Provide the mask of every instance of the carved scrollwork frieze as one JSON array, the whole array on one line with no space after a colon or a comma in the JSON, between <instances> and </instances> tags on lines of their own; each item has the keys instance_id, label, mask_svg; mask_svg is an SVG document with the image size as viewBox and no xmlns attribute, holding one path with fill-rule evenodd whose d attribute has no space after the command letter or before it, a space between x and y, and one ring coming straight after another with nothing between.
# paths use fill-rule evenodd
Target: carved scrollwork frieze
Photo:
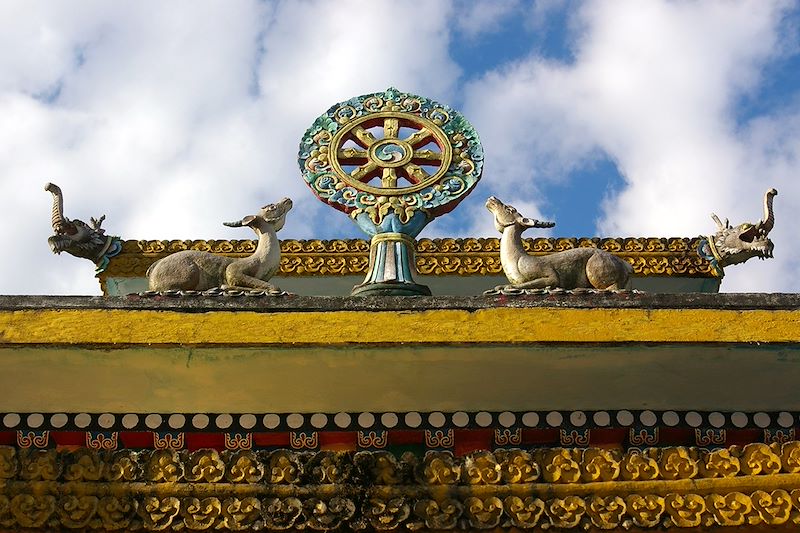
<instances>
[{"instance_id":1,"label":"carved scrollwork frieze","mask_svg":"<svg viewBox=\"0 0 800 533\"><path fill-rule=\"evenodd\" d=\"M97 530L195 531L292 530L334 531L343 529L384 531L430 529L447 530L515 528L616 529L676 527L680 528L782 525L800 526L800 442L780 444L757 443L712 450L682 447L631 449L569 448L481 451L458 457L448 452L429 452L421 458L408 453L398 457L386 451L338 452L253 451L97 450L37 450L0 447L0 528L35 528Z\"/></svg>"},{"instance_id":2,"label":"carved scrollwork frieze","mask_svg":"<svg viewBox=\"0 0 800 533\"><path fill-rule=\"evenodd\" d=\"M541 255L578 247L598 247L625 258L634 267L634 275L714 277L715 273L710 262L696 253L700 239L676 238L535 238L523 240L528 253ZM281 240L281 276L342 275L363 275L369 267L369 242L361 239L345 240ZM450 238L422 239L416 242L416 265L418 273L426 275L501 275L502 271L499 254L499 238ZM122 252L111 260L107 270L100 276L103 280L109 277L143 277L148 267L156 260L172 253L185 250L198 250L244 258L254 252L257 243L251 240L128 240L123 243Z\"/></svg>"}]
</instances>

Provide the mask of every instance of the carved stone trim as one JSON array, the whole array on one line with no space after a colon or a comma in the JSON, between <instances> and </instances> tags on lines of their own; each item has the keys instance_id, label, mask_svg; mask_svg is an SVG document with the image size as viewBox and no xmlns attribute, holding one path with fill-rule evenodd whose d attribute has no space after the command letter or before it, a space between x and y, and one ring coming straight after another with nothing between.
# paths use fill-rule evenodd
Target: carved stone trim
<instances>
[{"instance_id":1,"label":"carved stone trim","mask_svg":"<svg viewBox=\"0 0 800 533\"><path fill-rule=\"evenodd\" d=\"M716 277L711 263L696 253L700 238L538 238L524 240L529 253L540 255L582 246L596 246L620 256L632 264L636 276ZM281 240L281 276L340 275L364 275L369 265L369 243L363 239L346 240ZM502 274L499 256L499 238L442 238L417 240L416 261L417 273L425 275L473 275ZM249 255L255 250L255 240L128 240L123 243L122 253L112 259L108 268L100 277L103 284L108 277L144 277L146 270L155 260L178 251L194 249L238 257Z\"/></svg>"},{"instance_id":2,"label":"carved stone trim","mask_svg":"<svg viewBox=\"0 0 800 533\"><path fill-rule=\"evenodd\" d=\"M0 447L0 524L3 528L140 529L155 531L168 529L279 530L306 528L319 531L372 529L449 530L512 528L610 529L776 525L800 525L800 441L781 445L751 444L713 450L679 447L622 450L591 448L480 451L456 459L450 452L428 452L422 459L406 453L400 459L385 451L351 453L237 450L180 452L168 449L149 451L35 450Z\"/></svg>"}]
</instances>

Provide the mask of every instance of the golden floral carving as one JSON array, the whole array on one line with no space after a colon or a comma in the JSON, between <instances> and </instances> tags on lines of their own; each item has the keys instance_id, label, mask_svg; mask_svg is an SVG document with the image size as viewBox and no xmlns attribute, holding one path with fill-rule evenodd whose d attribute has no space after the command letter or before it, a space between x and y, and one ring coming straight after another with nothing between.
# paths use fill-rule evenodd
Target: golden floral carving
<instances>
[{"instance_id":1,"label":"golden floral carving","mask_svg":"<svg viewBox=\"0 0 800 533\"><path fill-rule=\"evenodd\" d=\"M316 453L306 466L306 471L310 472L311 477L315 483L339 483L343 482L349 477L352 466L350 462L345 460L344 454L336 452L324 451Z\"/></svg>"},{"instance_id":2,"label":"golden floral carving","mask_svg":"<svg viewBox=\"0 0 800 533\"><path fill-rule=\"evenodd\" d=\"M11 479L16 475L18 468L18 462L15 448L9 447L0 447L0 479Z\"/></svg>"},{"instance_id":3,"label":"golden floral carving","mask_svg":"<svg viewBox=\"0 0 800 533\"><path fill-rule=\"evenodd\" d=\"M11 513L11 501L9 497L4 495L0 494L0 526L7 528L13 527L14 523L14 518Z\"/></svg>"},{"instance_id":4,"label":"golden floral carving","mask_svg":"<svg viewBox=\"0 0 800 533\"><path fill-rule=\"evenodd\" d=\"M745 446L741 452L740 458L741 470L745 475L774 474L781 470L780 445L777 443L770 445L759 443L752 443Z\"/></svg>"},{"instance_id":5,"label":"golden floral carving","mask_svg":"<svg viewBox=\"0 0 800 533\"><path fill-rule=\"evenodd\" d=\"M694 449L679 447L673 447L662 450L659 463L662 479L672 480L677 479L690 479L695 477L699 470L697 459L697 453Z\"/></svg>"},{"instance_id":6,"label":"golden floral carving","mask_svg":"<svg viewBox=\"0 0 800 533\"><path fill-rule=\"evenodd\" d=\"M609 450L603 449L591 448L584 451L582 463L582 479L587 482L596 481L611 481L617 479L620 474L620 467L621 453L617 450Z\"/></svg>"},{"instance_id":7,"label":"golden floral carving","mask_svg":"<svg viewBox=\"0 0 800 533\"><path fill-rule=\"evenodd\" d=\"M496 527L498 525L503 512L503 503L499 498L492 496L493 497L483 498L471 497L466 499L464 503L464 512L472 527L480 529L488 529Z\"/></svg>"},{"instance_id":8,"label":"golden floral carving","mask_svg":"<svg viewBox=\"0 0 800 533\"><path fill-rule=\"evenodd\" d=\"M354 502L348 498L340 497L334 497L327 501L313 498L307 501L304 507L306 518L306 526L312 529L325 531L337 529L354 515L356 508Z\"/></svg>"},{"instance_id":9,"label":"golden floral carving","mask_svg":"<svg viewBox=\"0 0 800 533\"><path fill-rule=\"evenodd\" d=\"M783 445L781 451L781 456L782 470L787 473L796 473L800 472L800 442L796 441L788 442ZM0 463L0 473L2 470L2 463ZM1 472L0 477L2 477Z\"/></svg>"},{"instance_id":10,"label":"golden floral carving","mask_svg":"<svg viewBox=\"0 0 800 533\"><path fill-rule=\"evenodd\" d=\"M534 460L531 454L525 451L517 449L509 450L496 450L494 454L500 464L502 479L504 483L530 483L535 481L539 478L540 472L539 466Z\"/></svg>"},{"instance_id":11,"label":"golden floral carving","mask_svg":"<svg viewBox=\"0 0 800 533\"><path fill-rule=\"evenodd\" d=\"M179 453L174 450L165 450L154 450L146 463L144 470L145 479L151 481L176 482L182 478L184 474L184 464L180 459Z\"/></svg>"},{"instance_id":12,"label":"golden floral carving","mask_svg":"<svg viewBox=\"0 0 800 533\"><path fill-rule=\"evenodd\" d=\"M769 493L761 490L754 492L751 496L753 509L757 511L758 515L762 521L769 525L779 525L788 521L792 507L790 495L785 490L779 489ZM756 523L752 520L751 523Z\"/></svg>"},{"instance_id":13,"label":"golden floral carving","mask_svg":"<svg viewBox=\"0 0 800 533\"><path fill-rule=\"evenodd\" d=\"M446 499L440 502L432 499L424 499L417 502L414 506L414 514L423 520L426 526L430 529L451 529L455 527L458 519L461 515L463 510L462 504L453 499Z\"/></svg>"},{"instance_id":14,"label":"golden floral carving","mask_svg":"<svg viewBox=\"0 0 800 533\"><path fill-rule=\"evenodd\" d=\"M181 515L187 528L194 530L202 530L209 529L216 521L222 512L222 505L218 498L212 497L202 499L194 498L185 498L181 503Z\"/></svg>"},{"instance_id":15,"label":"golden floral carving","mask_svg":"<svg viewBox=\"0 0 800 533\"><path fill-rule=\"evenodd\" d=\"M719 449L708 453L703 456L700 464L703 477L711 478L718 477L731 477L737 475L741 468L739 459L727 449Z\"/></svg>"},{"instance_id":16,"label":"golden floral carving","mask_svg":"<svg viewBox=\"0 0 800 533\"><path fill-rule=\"evenodd\" d=\"M579 464L572 455L580 455L572 450L561 448L557 448L552 450L544 452L543 457L541 461L543 465L543 476L545 481L553 483L575 483L580 479L581 473L581 469Z\"/></svg>"},{"instance_id":17,"label":"golden floral carving","mask_svg":"<svg viewBox=\"0 0 800 533\"><path fill-rule=\"evenodd\" d=\"M626 501L627 507L627 511L634 524L640 527L653 527L658 525L665 510L665 499L659 495L649 494L643 495L635 494L627 497Z\"/></svg>"},{"instance_id":18,"label":"golden floral carving","mask_svg":"<svg viewBox=\"0 0 800 533\"><path fill-rule=\"evenodd\" d=\"M546 503L545 510L550 520L552 526L560 528L572 528L577 526L586 511L586 504L583 498L575 496L569 496L563 499L557 498L550 500Z\"/></svg>"},{"instance_id":19,"label":"golden floral carving","mask_svg":"<svg viewBox=\"0 0 800 533\"><path fill-rule=\"evenodd\" d=\"M269 483L278 484L282 483L287 484L297 482L302 471L302 469L297 458L297 455L287 450L277 450L270 455L268 463Z\"/></svg>"},{"instance_id":20,"label":"golden floral carving","mask_svg":"<svg viewBox=\"0 0 800 533\"><path fill-rule=\"evenodd\" d=\"M496 484L500 482L502 477L501 471L501 467L492 453L485 451L471 454L464 458L463 475L464 480L471 484Z\"/></svg>"},{"instance_id":21,"label":"golden floral carving","mask_svg":"<svg viewBox=\"0 0 800 533\"><path fill-rule=\"evenodd\" d=\"M656 479L659 475L660 471L658 463L655 457L657 450L649 449L643 453L637 450L629 450L624 456L621 463L620 471L622 479L636 481L640 481Z\"/></svg>"},{"instance_id":22,"label":"golden floral carving","mask_svg":"<svg viewBox=\"0 0 800 533\"><path fill-rule=\"evenodd\" d=\"M269 498L264 501L262 507L266 528L274 530L285 530L291 528L299 518L303 509L301 501L297 498L291 497L282 499L278 498Z\"/></svg>"},{"instance_id":23,"label":"golden floral carving","mask_svg":"<svg viewBox=\"0 0 800 533\"><path fill-rule=\"evenodd\" d=\"M143 499L142 504L137 509L147 529L154 531L160 531L169 528L173 521L180 511L180 501L175 497L168 497L160 499L153 496L148 496Z\"/></svg>"},{"instance_id":24,"label":"golden floral carving","mask_svg":"<svg viewBox=\"0 0 800 533\"><path fill-rule=\"evenodd\" d=\"M536 526L544 512L545 504L541 499L532 497L527 497L523 499L517 496L507 496L504 501L504 506L506 514L508 515L513 526L525 529L530 529Z\"/></svg>"},{"instance_id":25,"label":"golden floral carving","mask_svg":"<svg viewBox=\"0 0 800 533\"><path fill-rule=\"evenodd\" d=\"M139 479L143 470L138 461L138 457L137 453L130 450L122 450L114 452L106 470L106 478L110 481L133 481Z\"/></svg>"},{"instance_id":26,"label":"golden floral carving","mask_svg":"<svg viewBox=\"0 0 800 533\"><path fill-rule=\"evenodd\" d=\"M401 465L393 454L385 451L376 451L374 452L360 452L355 455L354 459L356 464L369 476L374 480L376 484L385 485L395 485L400 483L402 479Z\"/></svg>"},{"instance_id":27,"label":"golden floral carving","mask_svg":"<svg viewBox=\"0 0 800 533\"><path fill-rule=\"evenodd\" d=\"M706 508L704 498L696 494L684 494L686 495L672 493L665 496L665 507L673 524L679 527L696 527L700 525L702 521L702 516Z\"/></svg>"},{"instance_id":28,"label":"golden floral carving","mask_svg":"<svg viewBox=\"0 0 800 533\"><path fill-rule=\"evenodd\" d=\"M216 450L198 450L191 453L186 463L186 470L184 475L186 480L195 482L199 481L214 482L221 480L225 473L225 466L219 454Z\"/></svg>"},{"instance_id":29,"label":"golden floral carving","mask_svg":"<svg viewBox=\"0 0 800 533\"><path fill-rule=\"evenodd\" d=\"M229 466L225 476L228 481L236 483L258 483L264 476L265 470L264 466L258 459L254 452L247 450L246 451L228 452L225 456L226 461Z\"/></svg>"},{"instance_id":30,"label":"golden floral carving","mask_svg":"<svg viewBox=\"0 0 800 533\"><path fill-rule=\"evenodd\" d=\"M19 451L18 456L21 463L21 478L27 480L54 480L58 478L61 473L62 465L58 460L57 450L53 449L34 449L26 448Z\"/></svg>"},{"instance_id":31,"label":"golden floral carving","mask_svg":"<svg viewBox=\"0 0 800 533\"><path fill-rule=\"evenodd\" d=\"M59 519L61 524L71 529L78 529L87 526L97 511L98 503L98 498L94 496L83 496L79 497L71 495L61 497L58 501L57 508Z\"/></svg>"},{"instance_id":32,"label":"golden floral carving","mask_svg":"<svg viewBox=\"0 0 800 533\"><path fill-rule=\"evenodd\" d=\"M635 275L715 277L709 262L697 254L698 239L674 238L632 238L616 239L536 238L523 240L527 251L534 254L545 254L582 246L594 246L619 255L633 265ZM364 240L281 240L281 276L332 275L356 275L366 273L369 263L369 243ZM433 275L498 275L503 273L499 258L499 238L443 238L417 240L416 263L418 273ZM144 277L147 269L155 260L175 252L185 250L199 250L239 257L252 254L255 249L255 240L163 240L135 241L124 241L122 252L111 260L107 270L101 274L101 283L110 277Z\"/></svg>"},{"instance_id":33,"label":"golden floral carving","mask_svg":"<svg viewBox=\"0 0 800 533\"><path fill-rule=\"evenodd\" d=\"M713 515L715 522L722 526L736 526L744 524L752 509L751 497L739 492L734 492L723 496L718 494L711 494L706 497L706 505L708 509Z\"/></svg>"},{"instance_id":34,"label":"golden floral carving","mask_svg":"<svg viewBox=\"0 0 800 533\"><path fill-rule=\"evenodd\" d=\"M34 496L29 494L15 495L10 502L10 510L16 521L20 526L28 528L37 528L42 527L55 510L56 498L50 495L40 496Z\"/></svg>"},{"instance_id":35,"label":"golden floral carving","mask_svg":"<svg viewBox=\"0 0 800 533\"><path fill-rule=\"evenodd\" d=\"M420 470L422 482L434 485L445 485L454 484L459 481L461 474L461 468L455 461L451 452L440 452L428 451L425 456Z\"/></svg>"},{"instance_id":36,"label":"golden floral carving","mask_svg":"<svg viewBox=\"0 0 800 533\"><path fill-rule=\"evenodd\" d=\"M85 449L80 449L66 456L66 464L64 468L64 479L70 481L79 481L83 480L90 481L98 481L104 476L105 462L99 454L93 453Z\"/></svg>"},{"instance_id":37,"label":"golden floral carving","mask_svg":"<svg viewBox=\"0 0 800 533\"><path fill-rule=\"evenodd\" d=\"M121 498L107 496L100 499L97 508L97 513L102 522L103 528L107 530L119 530L128 528L135 513L135 506L133 500L125 497Z\"/></svg>"},{"instance_id":38,"label":"golden floral carving","mask_svg":"<svg viewBox=\"0 0 800 533\"><path fill-rule=\"evenodd\" d=\"M253 529L254 524L260 524L261 514L261 503L257 498L251 497L247 497L240 500L236 498L229 498L222 502L222 527L226 528L232 531L240 531Z\"/></svg>"},{"instance_id":39,"label":"golden floral carving","mask_svg":"<svg viewBox=\"0 0 800 533\"><path fill-rule=\"evenodd\" d=\"M376 498L370 498L365 507L365 516L370 525L377 530L393 530L400 526L409 516L411 511L408 501L404 498L394 498L387 500Z\"/></svg>"},{"instance_id":40,"label":"golden floral carving","mask_svg":"<svg viewBox=\"0 0 800 533\"><path fill-rule=\"evenodd\" d=\"M619 526L626 511L626 503L620 496L613 496L601 497L595 496L588 500L586 507L586 513L594 525L601 529L613 529Z\"/></svg>"}]
</instances>

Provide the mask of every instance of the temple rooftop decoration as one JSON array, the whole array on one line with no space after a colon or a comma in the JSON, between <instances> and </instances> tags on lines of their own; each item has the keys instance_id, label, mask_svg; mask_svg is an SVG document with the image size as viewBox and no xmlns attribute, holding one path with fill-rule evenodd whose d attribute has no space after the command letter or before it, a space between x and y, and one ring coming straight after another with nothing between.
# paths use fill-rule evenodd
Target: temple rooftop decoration
<instances>
[{"instance_id":1,"label":"temple rooftop decoration","mask_svg":"<svg viewBox=\"0 0 800 533\"><path fill-rule=\"evenodd\" d=\"M52 183L52 251L94 261L104 296L0 296L0 529L31 531L477 531L516 533L523 531L796 531L800 526L800 396L800 296L796 294L718 294L725 267L756 257L772 257L773 189L766 190L761 221L734 225L713 216L717 232L696 238L522 238L522 230L552 224L531 219L486 192L500 238L426 239L418 234L434 217L446 214L479 185L484 155L475 131L456 110L422 97L390 89L336 104L314 122L301 141L299 160L302 177L319 199L350 216L371 240L279 240L277 232L292 222L289 199L255 208L232 225L252 228L257 240L124 240L101 229L104 216L86 223L65 217L62 191Z\"/></svg>"}]
</instances>

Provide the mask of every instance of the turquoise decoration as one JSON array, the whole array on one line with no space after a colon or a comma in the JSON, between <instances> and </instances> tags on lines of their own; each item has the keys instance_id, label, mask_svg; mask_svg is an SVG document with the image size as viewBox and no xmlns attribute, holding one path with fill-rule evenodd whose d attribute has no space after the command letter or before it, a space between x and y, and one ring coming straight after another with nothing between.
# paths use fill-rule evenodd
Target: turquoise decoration
<instances>
[{"instance_id":1,"label":"turquoise decoration","mask_svg":"<svg viewBox=\"0 0 800 533\"><path fill-rule=\"evenodd\" d=\"M355 287L352 294L376 294L407 295L430 294L428 288L413 282L415 238L431 220L451 211L475 186L480 179L483 165L483 150L475 130L461 114L449 107L423 97L390 88L383 92L359 96L335 105L313 123L301 140L298 160L304 180L320 200L347 214L371 237L370 268L364 283Z\"/></svg>"}]
</instances>

